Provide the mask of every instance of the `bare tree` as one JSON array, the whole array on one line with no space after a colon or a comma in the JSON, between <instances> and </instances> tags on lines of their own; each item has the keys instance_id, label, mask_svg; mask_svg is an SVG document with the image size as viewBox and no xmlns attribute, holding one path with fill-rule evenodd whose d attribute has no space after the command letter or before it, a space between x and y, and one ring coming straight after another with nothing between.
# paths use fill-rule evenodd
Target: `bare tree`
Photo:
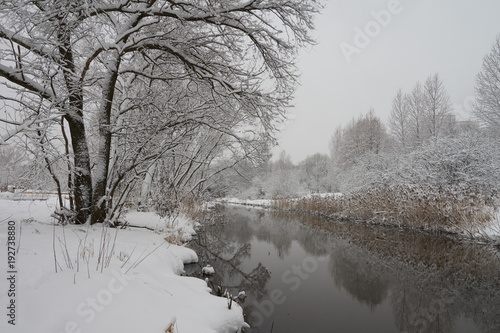
<instances>
[{"instance_id":1,"label":"bare tree","mask_svg":"<svg viewBox=\"0 0 500 333\"><path fill-rule=\"evenodd\" d=\"M423 88L425 109L425 123L429 137L435 138L442 134L446 128L445 125L451 121L452 115L452 106L450 98L444 87L443 83L438 74L436 74L429 76L426 81Z\"/></svg>"},{"instance_id":2,"label":"bare tree","mask_svg":"<svg viewBox=\"0 0 500 333\"><path fill-rule=\"evenodd\" d=\"M301 189L298 170L292 161L290 156L284 151L282 151L279 156L278 160L271 164L271 171L266 181L266 192L270 194L272 198L280 198L300 195L303 190Z\"/></svg>"},{"instance_id":3,"label":"bare tree","mask_svg":"<svg viewBox=\"0 0 500 333\"><path fill-rule=\"evenodd\" d=\"M407 96L408 104L410 112L409 111L411 141L411 145L414 147L420 146L424 138L423 127L424 129L424 124L425 102L423 90L421 84L417 83L411 93Z\"/></svg>"},{"instance_id":4,"label":"bare tree","mask_svg":"<svg viewBox=\"0 0 500 333\"><path fill-rule=\"evenodd\" d=\"M24 170L23 166L23 162L25 162L25 152L18 147L12 144L8 145L4 145L0 146L0 185L1 191L5 191L9 185L16 185L19 181Z\"/></svg>"},{"instance_id":5,"label":"bare tree","mask_svg":"<svg viewBox=\"0 0 500 333\"><path fill-rule=\"evenodd\" d=\"M77 223L105 221L112 203L113 195L109 177L113 177L113 141L121 132L121 120L124 109L133 112L143 112L138 106L126 107L135 97L126 95L127 87L141 80L149 85L168 81L181 85L191 84L193 94L198 92L196 85L207 84L217 106L224 105L224 110L231 110L256 131L255 135L273 139L276 119L283 117L293 92L296 75L294 60L298 47L312 43L309 31L313 28L312 17L320 8L316 0L234 1L171 1L159 0L89 1L53 0L45 1L15 0L0 4L0 41L4 44L0 50L0 74L7 82L6 87L14 93L1 97L5 107L10 107L17 115L15 120L3 119L11 127L4 139L42 123L63 117L68 126L71 140L71 151L76 217ZM91 117L96 121L95 143L91 141L88 122ZM147 91L136 90L137 100L147 98ZM127 168L126 172L135 172L134 168Z\"/></svg>"},{"instance_id":6,"label":"bare tree","mask_svg":"<svg viewBox=\"0 0 500 333\"><path fill-rule=\"evenodd\" d=\"M353 120L344 128L339 128L332 139L330 146L333 150L332 158L334 162L340 169L345 171L357 163L357 160L367 153L379 154L382 150L387 137L385 127L380 120L375 114L373 108L365 115Z\"/></svg>"},{"instance_id":7,"label":"bare tree","mask_svg":"<svg viewBox=\"0 0 500 333\"><path fill-rule=\"evenodd\" d=\"M393 101L389 121L389 125L391 133L398 143L403 150L407 148L409 137L409 123L410 113L408 99L404 94L401 89L399 89L396 96Z\"/></svg>"},{"instance_id":8,"label":"bare tree","mask_svg":"<svg viewBox=\"0 0 500 333\"><path fill-rule=\"evenodd\" d=\"M303 161L299 165L301 173L301 181L308 190L314 192L331 192L331 186L329 177L331 160L327 155L318 153L313 155L309 156Z\"/></svg>"},{"instance_id":9,"label":"bare tree","mask_svg":"<svg viewBox=\"0 0 500 333\"><path fill-rule=\"evenodd\" d=\"M476 82L476 101L473 107L473 115L482 123L498 130L500 127L500 36L498 36L493 46L490 53L484 58L481 72L477 75Z\"/></svg>"}]
</instances>

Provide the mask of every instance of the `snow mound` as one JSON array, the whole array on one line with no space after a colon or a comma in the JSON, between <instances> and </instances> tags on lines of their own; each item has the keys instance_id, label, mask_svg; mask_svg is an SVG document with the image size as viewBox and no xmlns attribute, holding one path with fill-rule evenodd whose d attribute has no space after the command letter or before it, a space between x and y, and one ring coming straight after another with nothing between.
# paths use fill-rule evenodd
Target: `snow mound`
<instances>
[{"instance_id":1,"label":"snow mound","mask_svg":"<svg viewBox=\"0 0 500 333\"><path fill-rule=\"evenodd\" d=\"M202 268L202 274L205 275L211 275L215 274L215 270L212 266L208 265Z\"/></svg>"}]
</instances>

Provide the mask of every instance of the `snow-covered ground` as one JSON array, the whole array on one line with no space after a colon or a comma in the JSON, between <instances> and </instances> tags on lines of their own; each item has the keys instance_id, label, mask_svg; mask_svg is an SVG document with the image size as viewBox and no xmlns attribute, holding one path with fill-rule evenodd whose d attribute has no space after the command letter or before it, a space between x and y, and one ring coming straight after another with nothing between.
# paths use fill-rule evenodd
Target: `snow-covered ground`
<instances>
[{"instance_id":1,"label":"snow-covered ground","mask_svg":"<svg viewBox=\"0 0 500 333\"><path fill-rule=\"evenodd\" d=\"M241 199L233 197L229 198L222 198L217 200L216 202L228 204L244 205L258 207L271 207L273 200L271 199ZM295 198L293 198L294 200L305 199L316 198L314 197L322 198L326 198L331 197L338 198L344 195L341 193L312 193L314 194L309 194Z\"/></svg>"},{"instance_id":2,"label":"snow-covered ground","mask_svg":"<svg viewBox=\"0 0 500 333\"><path fill-rule=\"evenodd\" d=\"M244 205L258 207L271 207L272 203L272 199L241 199L233 197L234 198L222 198L215 201L221 203L225 204L229 204Z\"/></svg>"},{"instance_id":3,"label":"snow-covered ground","mask_svg":"<svg viewBox=\"0 0 500 333\"><path fill-rule=\"evenodd\" d=\"M184 264L197 261L197 253L185 247L165 242L165 236L173 243L187 239L194 233L192 222L185 218L178 218L174 221L163 219L152 213L129 212L125 217L130 224L150 228L109 229L101 225L85 226L68 225L54 227L51 215L55 206L55 197L45 201L13 201L10 194L0 193L0 241L1 245L0 268L3 273L0 284L0 302L2 310L0 325L0 332L45 332L49 333L106 332L134 333L141 332L194 332L237 332L245 325L241 307L233 305L229 310L226 299L212 295L204 280L182 276ZM12 244L16 250L15 260L9 268L8 248ZM7 231L14 223L8 221L15 221L15 233ZM7 322L14 318L15 326Z\"/></svg>"}]
</instances>

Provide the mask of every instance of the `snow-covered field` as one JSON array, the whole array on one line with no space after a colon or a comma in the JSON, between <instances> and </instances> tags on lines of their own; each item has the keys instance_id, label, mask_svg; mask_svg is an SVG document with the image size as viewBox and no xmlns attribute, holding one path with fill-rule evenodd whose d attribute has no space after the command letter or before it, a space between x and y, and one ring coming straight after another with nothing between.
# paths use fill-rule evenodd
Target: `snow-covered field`
<instances>
[{"instance_id":1,"label":"snow-covered field","mask_svg":"<svg viewBox=\"0 0 500 333\"><path fill-rule=\"evenodd\" d=\"M52 333L105 332L135 333L140 332L232 332L237 332L245 325L241 307L234 304L229 310L226 299L211 295L206 281L196 278L180 276L183 272L183 264L197 261L197 254L188 248L165 242L166 236L170 241L188 239L193 233L193 223L184 217L172 221L162 219L154 213L129 212L125 217L130 224L151 228L155 231L144 228L109 229L101 225L85 226L68 225L54 227L51 215L55 206L55 198L50 198L46 201L12 201L9 194L0 193L0 239L1 247L0 266L3 273L0 285L0 302L2 310L0 332L43 332ZM15 261L8 257L8 247L13 245L16 250ZM13 266L8 268L9 260Z\"/></svg>"}]
</instances>

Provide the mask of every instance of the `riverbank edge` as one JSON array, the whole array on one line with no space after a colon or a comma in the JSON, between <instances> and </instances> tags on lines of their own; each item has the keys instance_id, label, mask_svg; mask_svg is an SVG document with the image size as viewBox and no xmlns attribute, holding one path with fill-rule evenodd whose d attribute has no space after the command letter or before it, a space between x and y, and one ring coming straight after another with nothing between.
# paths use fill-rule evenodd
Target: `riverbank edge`
<instances>
[{"instance_id":1,"label":"riverbank edge","mask_svg":"<svg viewBox=\"0 0 500 333\"><path fill-rule=\"evenodd\" d=\"M233 333L245 326L242 309L236 306L228 310L226 299L212 295L205 280L183 276L184 265L199 260L194 250L165 241L173 234L180 242L194 233L194 221L184 217L175 225L165 226L166 221L153 213L131 212L126 218L130 225L126 229L108 228L101 225L54 225L52 215L57 202L50 198L46 201L15 201L0 197L0 243L7 245L15 234L16 262L15 270L16 274L15 294L8 293L0 295L0 304L8 304L12 299L17 306L13 324L4 320L0 321L0 330L51 332L100 332L104 331L137 332L221 332ZM102 253L100 241L107 236L109 246ZM2 279L1 290L8 290L7 279ZM11 224L14 231L6 232ZM2 253L7 250L7 246L2 246Z\"/></svg>"},{"instance_id":2,"label":"riverbank edge","mask_svg":"<svg viewBox=\"0 0 500 333\"><path fill-rule=\"evenodd\" d=\"M496 211L496 217L492 220L490 225L475 233L468 233L464 231L450 230L431 230L420 228L414 228L404 225L400 225L392 223L385 223L373 220L363 220L350 218L341 213L329 214L322 212L310 210L277 208L274 202L276 201L272 199L256 199L221 198L213 202L216 204L244 206L254 208L270 210L289 213L295 213L322 218L331 221L338 221L378 226L389 228L396 228L404 231L425 233L431 235L442 235L460 242L468 242L478 244L489 245L494 247L500 252L500 211Z\"/></svg>"}]
</instances>

